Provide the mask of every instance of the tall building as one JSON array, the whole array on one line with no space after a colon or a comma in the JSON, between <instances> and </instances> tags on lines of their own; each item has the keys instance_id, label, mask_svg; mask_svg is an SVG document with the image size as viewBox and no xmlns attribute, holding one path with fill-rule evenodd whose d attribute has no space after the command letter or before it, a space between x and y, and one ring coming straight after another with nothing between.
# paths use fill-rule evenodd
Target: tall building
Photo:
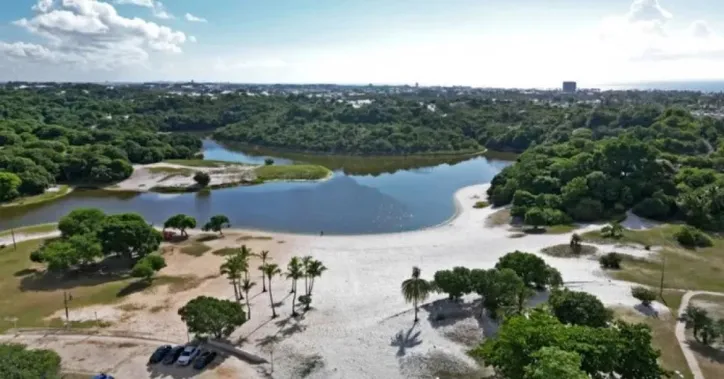
<instances>
[{"instance_id":1,"label":"tall building","mask_svg":"<svg viewBox=\"0 0 724 379\"><path fill-rule=\"evenodd\" d=\"M577 83L573 81L564 81L562 87L563 92L566 92L571 93L576 92L577 88Z\"/></svg>"}]
</instances>

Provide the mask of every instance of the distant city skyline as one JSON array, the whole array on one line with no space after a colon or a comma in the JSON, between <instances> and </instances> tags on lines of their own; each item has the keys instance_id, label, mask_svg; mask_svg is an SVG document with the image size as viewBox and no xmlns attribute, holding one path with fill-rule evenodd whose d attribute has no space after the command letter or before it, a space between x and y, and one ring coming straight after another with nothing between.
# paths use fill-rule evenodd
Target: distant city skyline
<instances>
[{"instance_id":1,"label":"distant city skyline","mask_svg":"<svg viewBox=\"0 0 724 379\"><path fill-rule=\"evenodd\" d=\"M711 16L724 14L724 2L712 0L611 0L607 1L553 0L452 0L448 1L424 0L218 0L203 2L195 0L19 0L0 3L0 81L87 81L92 82L193 81L202 82L382 84L458 85L484 87L560 88L562 81L576 81L581 88L643 82L724 80L724 18Z\"/></svg>"}]
</instances>

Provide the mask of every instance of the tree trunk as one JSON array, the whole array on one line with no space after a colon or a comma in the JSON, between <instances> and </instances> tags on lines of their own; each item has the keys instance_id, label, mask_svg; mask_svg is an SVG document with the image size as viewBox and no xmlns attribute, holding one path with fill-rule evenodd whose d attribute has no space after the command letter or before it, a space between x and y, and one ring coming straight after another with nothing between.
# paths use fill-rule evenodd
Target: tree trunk
<instances>
[{"instance_id":1,"label":"tree trunk","mask_svg":"<svg viewBox=\"0 0 724 379\"><path fill-rule=\"evenodd\" d=\"M241 300L245 299L244 298L243 292L241 288L241 283L240 279L237 279L237 290L239 294L239 299Z\"/></svg>"},{"instance_id":2,"label":"tree trunk","mask_svg":"<svg viewBox=\"0 0 724 379\"><path fill-rule=\"evenodd\" d=\"M248 315L247 320L251 320L251 311L250 307L249 300L248 292L246 292L246 299L247 311Z\"/></svg>"},{"instance_id":3,"label":"tree trunk","mask_svg":"<svg viewBox=\"0 0 724 379\"><path fill-rule=\"evenodd\" d=\"M273 312L272 318L276 318L277 316L275 310L272 292L271 279L270 277L269 279L269 295L271 304L272 314Z\"/></svg>"},{"instance_id":4,"label":"tree trunk","mask_svg":"<svg viewBox=\"0 0 724 379\"><path fill-rule=\"evenodd\" d=\"M296 288L296 280L294 280L293 282L294 292L293 290L294 296L293 294L292 310L292 314L293 316L297 316L297 314L295 308L296 299L297 295Z\"/></svg>"},{"instance_id":5,"label":"tree trunk","mask_svg":"<svg viewBox=\"0 0 724 379\"><path fill-rule=\"evenodd\" d=\"M266 285L265 275L263 274L262 276L263 290L262 292L267 292Z\"/></svg>"},{"instance_id":6,"label":"tree trunk","mask_svg":"<svg viewBox=\"0 0 724 379\"><path fill-rule=\"evenodd\" d=\"M240 299L238 291L238 288L236 284L236 280L234 278L232 281L232 285L234 289L235 297L235 299L238 303Z\"/></svg>"},{"instance_id":7,"label":"tree trunk","mask_svg":"<svg viewBox=\"0 0 724 379\"><path fill-rule=\"evenodd\" d=\"M414 323L417 323L418 321L418 312L417 299L414 299L413 303L414 309Z\"/></svg>"},{"instance_id":8,"label":"tree trunk","mask_svg":"<svg viewBox=\"0 0 724 379\"><path fill-rule=\"evenodd\" d=\"M309 289L308 280L308 276L305 275L305 294L308 295L309 295Z\"/></svg>"}]
</instances>

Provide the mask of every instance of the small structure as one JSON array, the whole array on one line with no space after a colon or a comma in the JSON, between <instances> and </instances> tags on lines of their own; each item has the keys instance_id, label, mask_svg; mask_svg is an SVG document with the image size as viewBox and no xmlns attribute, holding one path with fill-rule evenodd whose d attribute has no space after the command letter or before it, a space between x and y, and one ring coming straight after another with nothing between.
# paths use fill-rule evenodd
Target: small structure
<instances>
[{"instance_id":1,"label":"small structure","mask_svg":"<svg viewBox=\"0 0 724 379\"><path fill-rule=\"evenodd\" d=\"M572 93L576 92L577 88L577 83L574 81L564 81L562 87L563 92L570 93Z\"/></svg>"}]
</instances>

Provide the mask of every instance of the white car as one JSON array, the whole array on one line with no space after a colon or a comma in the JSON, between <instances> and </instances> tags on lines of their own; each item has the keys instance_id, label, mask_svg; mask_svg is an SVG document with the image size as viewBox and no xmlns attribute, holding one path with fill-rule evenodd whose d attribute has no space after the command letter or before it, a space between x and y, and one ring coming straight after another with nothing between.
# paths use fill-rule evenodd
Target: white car
<instances>
[{"instance_id":1,"label":"white car","mask_svg":"<svg viewBox=\"0 0 724 379\"><path fill-rule=\"evenodd\" d=\"M200 350L198 346L192 345L187 345L177 360L177 364L183 366L189 365L199 354Z\"/></svg>"}]
</instances>

